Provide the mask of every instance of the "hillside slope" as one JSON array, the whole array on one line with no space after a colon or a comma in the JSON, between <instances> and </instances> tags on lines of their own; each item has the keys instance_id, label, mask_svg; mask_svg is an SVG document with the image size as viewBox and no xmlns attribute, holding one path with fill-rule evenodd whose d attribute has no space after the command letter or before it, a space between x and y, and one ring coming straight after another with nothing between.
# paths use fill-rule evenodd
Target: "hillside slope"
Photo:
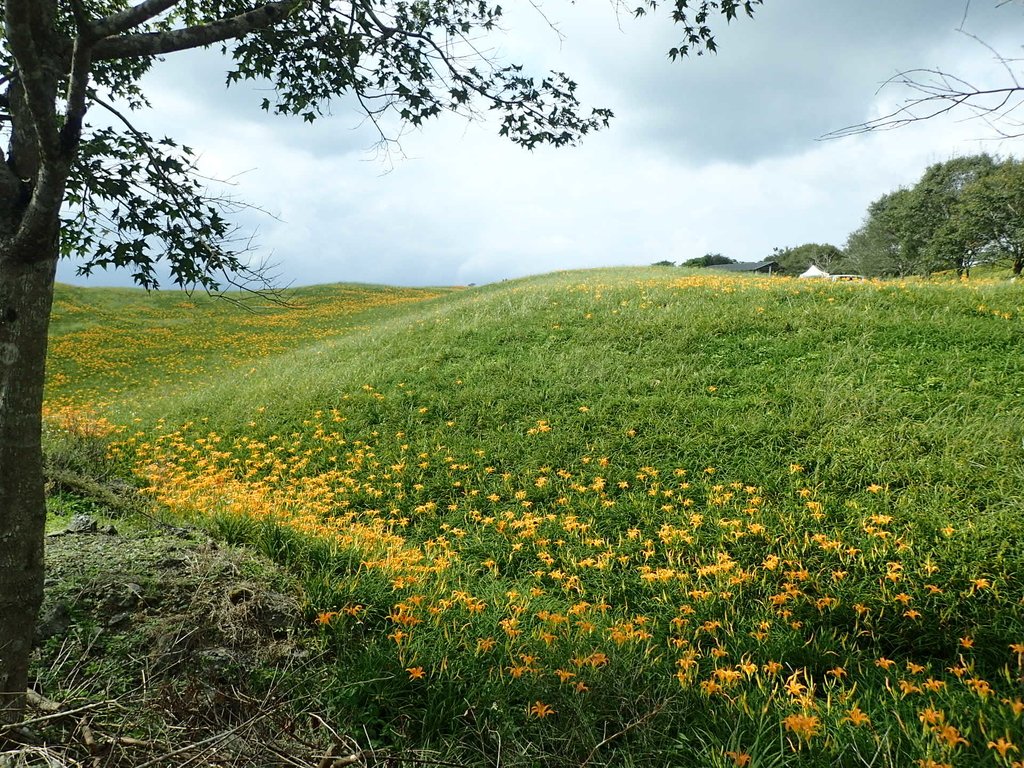
<instances>
[{"instance_id":1,"label":"hillside slope","mask_svg":"<svg viewBox=\"0 0 1024 768\"><path fill-rule=\"evenodd\" d=\"M1024 714L1024 578L1024 426L1018 417L1024 382L1024 296L1013 284L837 283L747 279L661 270L600 270L515 281L380 311L374 321L321 341L310 327L295 333L295 348L193 376L188 387L140 387L102 411L117 439L113 453L171 513L206 524L226 541L254 544L302 577L308 621L319 625L338 668L323 692L325 706L379 744L437 749L447 758L477 764L564 764L675 765L947 765L1004 765ZM207 341L220 346L216 322Z\"/></svg>"},{"instance_id":2,"label":"hillside slope","mask_svg":"<svg viewBox=\"0 0 1024 768\"><path fill-rule=\"evenodd\" d=\"M295 426L318 410L344 407L347 433L413 428L426 445L438 441L473 449L481 439L512 468L532 451L522 438L538 419L548 421L560 436L545 447L549 461L620 451L687 466L711 464L748 482L770 482L794 462L831 488L853 489L876 483L940 493L949 503L1004 507L1020 504L1022 425L1012 417L1024 377L1020 289L1004 285L832 284L694 276L659 280L657 271L602 271L535 278L450 296L441 303L401 308L329 343L305 345L175 399L156 387L149 407L141 396L139 412L177 423L202 417L225 435L268 434ZM256 409L262 409L258 427L249 426ZM177 354L176 338L163 354ZM238 353L252 353L254 346L243 343Z\"/></svg>"}]
</instances>

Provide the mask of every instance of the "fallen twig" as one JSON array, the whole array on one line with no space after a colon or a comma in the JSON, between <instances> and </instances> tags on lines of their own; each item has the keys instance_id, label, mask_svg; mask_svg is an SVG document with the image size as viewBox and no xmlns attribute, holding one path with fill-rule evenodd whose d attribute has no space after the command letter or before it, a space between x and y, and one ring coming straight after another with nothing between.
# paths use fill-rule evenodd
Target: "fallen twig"
<instances>
[{"instance_id":1,"label":"fallen twig","mask_svg":"<svg viewBox=\"0 0 1024 768\"><path fill-rule=\"evenodd\" d=\"M26 703L30 706L41 711L49 713L55 713L59 712L62 705L47 698L29 688L26 692Z\"/></svg>"},{"instance_id":2,"label":"fallen twig","mask_svg":"<svg viewBox=\"0 0 1024 768\"><path fill-rule=\"evenodd\" d=\"M68 710L59 711L33 718L26 719L19 722L5 725L0 725L0 733L22 728L40 723L62 718L100 707L109 705L113 703L112 701L104 701L102 702L95 702Z\"/></svg>"},{"instance_id":3,"label":"fallen twig","mask_svg":"<svg viewBox=\"0 0 1024 768\"><path fill-rule=\"evenodd\" d=\"M585 768L603 746L620 737L659 714L667 702L663 702L661 705L633 721L629 723L619 731L608 736L594 746L584 761L580 764L580 768Z\"/></svg>"},{"instance_id":4,"label":"fallen twig","mask_svg":"<svg viewBox=\"0 0 1024 768\"><path fill-rule=\"evenodd\" d=\"M227 739L231 736L249 726L260 719L261 715L257 715L227 731L215 735L194 743L182 747L160 756L151 759L134 767L136 768L149 768L169 759Z\"/></svg>"}]
</instances>

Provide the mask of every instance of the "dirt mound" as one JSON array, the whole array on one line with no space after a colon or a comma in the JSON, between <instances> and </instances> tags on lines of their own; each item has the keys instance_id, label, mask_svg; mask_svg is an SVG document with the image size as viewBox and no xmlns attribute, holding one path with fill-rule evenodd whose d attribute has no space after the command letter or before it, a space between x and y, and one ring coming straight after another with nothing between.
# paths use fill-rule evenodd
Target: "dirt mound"
<instances>
[{"instance_id":1,"label":"dirt mound","mask_svg":"<svg viewBox=\"0 0 1024 768\"><path fill-rule=\"evenodd\" d=\"M148 677L165 678L197 666L207 673L222 671L228 664L251 668L261 664L305 655L295 637L303 622L298 585L269 562L246 551L223 548L197 532L180 529L145 531L126 536L111 530L91 529L76 519L68 529L80 531L49 536L47 543L46 601L43 608L37 640L47 647L89 637L90 653L99 653L115 641L136 647Z\"/></svg>"},{"instance_id":2,"label":"dirt mound","mask_svg":"<svg viewBox=\"0 0 1024 768\"><path fill-rule=\"evenodd\" d=\"M39 621L34 669L37 686L27 727L16 734L19 748L0 753L0 767L85 765L106 766L231 764L236 765L335 765L331 751L348 765L361 762L320 716L304 711L305 692L325 666L316 651L297 582L274 565L251 552L221 547L200 532L156 524L123 532L77 518L65 530L47 537L46 599Z\"/></svg>"}]
</instances>

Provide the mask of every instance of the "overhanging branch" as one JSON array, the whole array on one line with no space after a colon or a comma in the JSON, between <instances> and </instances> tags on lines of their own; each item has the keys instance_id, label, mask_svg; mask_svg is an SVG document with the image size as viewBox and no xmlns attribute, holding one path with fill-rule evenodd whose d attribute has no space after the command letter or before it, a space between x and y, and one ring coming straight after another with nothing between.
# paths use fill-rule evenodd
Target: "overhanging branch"
<instances>
[{"instance_id":1,"label":"overhanging branch","mask_svg":"<svg viewBox=\"0 0 1024 768\"><path fill-rule=\"evenodd\" d=\"M1024 131L1013 132L997 127L995 122L1006 121L1011 113L1024 105L1024 86L1015 83L1001 88L979 88L958 77L936 69L916 69L903 72L888 80L882 87L898 85L920 94L907 100L898 108L879 117L827 133L821 139L832 139L871 132L897 129L913 123L927 121L963 108L972 113L970 117L982 119L992 125L1000 138L1011 138L1024 135Z\"/></svg>"},{"instance_id":2,"label":"overhanging branch","mask_svg":"<svg viewBox=\"0 0 1024 768\"><path fill-rule=\"evenodd\" d=\"M306 1L304 0L280 0L270 2L245 13L205 24L163 32L145 33L108 38L95 45L94 60L100 60L144 56L153 56L206 46L241 37L255 31L273 26Z\"/></svg>"},{"instance_id":3,"label":"overhanging branch","mask_svg":"<svg viewBox=\"0 0 1024 768\"><path fill-rule=\"evenodd\" d=\"M103 38L119 34L135 27L157 16L177 4L181 0L146 0L119 13L109 15L99 20L92 27L98 37Z\"/></svg>"}]
</instances>

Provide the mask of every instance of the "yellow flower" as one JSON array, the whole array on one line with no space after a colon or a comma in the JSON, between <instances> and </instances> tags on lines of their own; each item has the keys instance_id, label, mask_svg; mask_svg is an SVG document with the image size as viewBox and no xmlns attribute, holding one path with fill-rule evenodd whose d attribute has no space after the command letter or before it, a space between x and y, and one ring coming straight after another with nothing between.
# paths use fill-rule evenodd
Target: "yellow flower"
<instances>
[{"instance_id":1,"label":"yellow flower","mask_svg":"<svg viewBox=\"0 0 1024 768\"><path fill-rule=\"evenodd\" d=\"M1012 699L1001 699L1001 702L1009 706L1013 712L1015 716L1020 716L1024 711L1024 702L1020 699Z\"/></svg>"},{"instance_id":2,"label":"yellow flower","mask_svg":"<svg viewBox=\"0 0 1024 768\"><path fill-rule=\"evenodd\" d=\"M930 708L923 709L919 714L919 718L925 725L937 725L942 724L945 720L945 715L943 711Z\"/></svg>"},{"instance_id":3,"label":"yellow flower","mask_svg":"<svg viewBox=\"0 0 1024 768\"><path fill-rule=\"evenodd\" d=\"M733 761L734 766L738 768L743 768L749 764L751 760L751 755L745 752L727 751L724 754Z\"/></svg>"},{"instance_id":4,"label":"yellow flower","mask_svg":"<svg viewBox=\"0 0 1024 768\"><path fill-rule=\"evenodd\" d=\"M858 727L865 724L870 723L870 718L857 706L855 706L850 709L848 716L840 722L849 722Z\"/></svg>"},{"instance_id":5,"label":"yellow flower","mask_svg":"<svg viewBox=\"0 0 1024 768\"><path fill-rule=\"evenodd\" d=\"M537 701L529 707L528 714L542 720L543 719L557 712L551 706L540 701Z\"/></svg>"},{"instance_id":6,"label":"yellow flower","mask_svg":"<svg viewBox=\"0 0 1024 768\"><path fill-rule=\"evenodd\" d=\"M974 692L984 699L993 694L994 692L989 683L983 679L971 678L964 682L969 687L976 691Z\"/></svg>"},{"instance_id":7,"label":"yellow flower","mask_svg":"<svg viewBox=\"0 0 1024 768\"><path fill-rule=\"evenodd\" d=\"M409 675L410 680L418 680L424 678L425 674L424 669L420 666L405 669Z\"/></svg>"},{"instance_id":8,"label":"yellow flower","mask_svg":"<svg viewBox=\"0 0 1024 768\"><path fill-rule=\"evenodd\" d=\"M899 687L904 697L914 693L918 693L921 691L920 687L906 680L899 680Z\"/></svg>"},{"instance_id":9,"label":"yellow flower","mask_svg":"<svg viewBox=\"0 0 1024 768\"><path fill-rule=\"evenodd\" d=\"M700 683L700 688L709 696L714 694L722 690L722 686L714 680L707 680Z\"/></svg>"},{"instance_id":10,"label":"yellow flower","mask_svg":"<svg viewBox=\"0 0 1024 768\"><path fill-rule=\"evenodd\" d=\"M785 689L788 694L794 697L801 697L807 689L806 685L802 683L799 679L801 672L797 671L786 680Z\"/></svg>"},{"instance_id":11,"label":"yellow flower","mask_svg":"<svg viewBox=\"0 0 1024 768\"><path fill-rule=\"evenodd\" d=\"M996 750L1002 758L1006 758L1007 752L1018 752L1017 747L1010 741L1003 737L1001 737L995 741L989 741L987 745L990 749Z\"/></svg>"},{"instance_id":12,"label":"yellow flower","mask_svg":"<svg viewBox=\"0 0 1024 768\"><path fill-rule=\"evenodd\" d=\"M786 729L795 733L799 738L808 739L818 734L820 726L820 721L817 716L802 714L792 714L783 719L783 724Z\"/></svg>"},{"instance_id":13,"label":"yellow flower","mask_svg":"<svg viewBox=\"0 0 1024 768\"><path fill-rule=\"evenodd\" d=\"M954 748L961 744L969 746L969 743L954 726L945 723L944 725L936 726L933 730L937 738L950 748Z\"/></svg>"}]
</instances>

